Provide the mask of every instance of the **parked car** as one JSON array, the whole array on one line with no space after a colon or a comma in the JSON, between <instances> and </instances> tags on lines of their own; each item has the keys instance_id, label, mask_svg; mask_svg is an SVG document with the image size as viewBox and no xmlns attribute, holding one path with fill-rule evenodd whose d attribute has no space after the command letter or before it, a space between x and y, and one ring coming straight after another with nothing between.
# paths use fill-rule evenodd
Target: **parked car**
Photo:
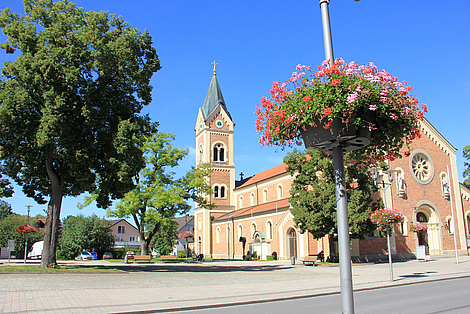
<instances>
[{"instance_id":1,"label":"parked car","mask_svg":"<svg viewBox=\"0 0 470 314\"><path fill-rule=\"evenodd\" d=\"M113 254L110 252L105 252L103 255L103 259L113 259Z\"/></svg>"},{"instance_id":2,"label":"parked car","mask_svg":"<svg viewBox=\"0 0 470 314\"><path fill-rule=\"evenodd\" d=\"M76 260L92 260L94 259L93 255L92 255L88 252L84 251L80 253L75 259Z\"/></svg>"},{"instance_id":3,"label":"parked car","mask_svg":"<svg viewBox=\"0 0 470 314\"><path fill-rule=\"evenodd\" d=\"M134 259L134 257L135 253L132 251L128 251L126 254L127 258L130 259Z\"/></svg>"},{"instance_id":4,"label":"parked car","mask_svg":"<svg viewBox=\"0 0 470 314\"><path fill-rule=\"evenodd\" d=\"M90 252L90 253L93 257L94 260L97 260L98 258L97 253L95 252Z\"/></svg>"}]
</instances>

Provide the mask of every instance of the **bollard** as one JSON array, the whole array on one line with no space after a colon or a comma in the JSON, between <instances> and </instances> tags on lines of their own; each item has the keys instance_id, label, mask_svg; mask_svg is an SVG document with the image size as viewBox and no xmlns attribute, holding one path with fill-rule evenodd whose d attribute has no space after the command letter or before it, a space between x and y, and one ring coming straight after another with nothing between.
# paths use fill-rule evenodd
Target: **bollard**
<instances>
[{"instance_id":1,"label":"bollard","mask_svg":"<svg viewBox=\"0 0 470 314\"><path fill-rule=\"evenodd\" d=\"M127 265L128 261L128 256L126 253L125 258L125 262Z\"/></svg>"},{"instance_id":2,"label":"bollard","mask_svg":"<svg viewBox=\"0 0 470 314\"><path fill-rule=\"evenodd\" d=\"M291 264L294 265L295 265L295 256L291 256Z\"/></svg>"}]
</instances>

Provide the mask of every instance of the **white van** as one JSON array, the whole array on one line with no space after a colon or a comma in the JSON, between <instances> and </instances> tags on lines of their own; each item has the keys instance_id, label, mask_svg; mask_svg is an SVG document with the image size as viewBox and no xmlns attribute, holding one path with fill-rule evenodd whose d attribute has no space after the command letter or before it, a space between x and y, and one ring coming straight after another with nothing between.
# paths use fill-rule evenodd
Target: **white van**
<instances>
[{"instance_id":1,"label":"white van","mask_svg":"<svg viewBox=\"0 0 470 314\"><path fill-rule=\"evenodd\" d=\"M28 253L27 258L34 259L40 259L42 258L42 254L44 243L44 241L40 241L34 243L30 252Z\"/></svg>"}]
</instances>

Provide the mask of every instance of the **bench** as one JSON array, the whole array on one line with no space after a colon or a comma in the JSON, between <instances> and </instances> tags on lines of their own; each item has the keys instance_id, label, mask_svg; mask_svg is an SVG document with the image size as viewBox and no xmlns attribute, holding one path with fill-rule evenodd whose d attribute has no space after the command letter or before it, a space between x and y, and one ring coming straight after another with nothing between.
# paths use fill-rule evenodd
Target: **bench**
<instances>
[{"instance_id":1,"label":"bench","mask_svg":"<svg viewBox=\"0 0 470 314\"><path fill-rule=\"evenodd\" d=\"M197 254L193 253L192 256L193 261L202 262L203 260L203 254L195 255Z\"/></svg>"},{"instance_id":2,"label":"bench","mask_svg":"<svg viewBox=\"0 0 470 314\"><path fill-rule=\"evenodd\" d=\"M151 256L149 255L135 255L134 258L134 263L138 261L146 261L150 262L151 260Z\"/></svg>"},{"instance_id":3,"label":"bench","mask_svg":"<svg viewBox=\"0 0 470 314\"><path fill-rule=\"evenodd\" d=\"M318 256L316 255L312 255L314 256L305 256L303 262L304 265L312 264L313 267L318 259Z\"/></svg>"},{"instance_id":4,"label":"bench","mask_svg":"<svg viewBox=\"0 0 470 314\"><path fill-rule=\"evenodd\" d=\"M177 260L177 256L175 255L169 255L165 256L162 256L160 257L162 262L168 261L172 261L176 262Z\"/></svg>"}]
</instances>

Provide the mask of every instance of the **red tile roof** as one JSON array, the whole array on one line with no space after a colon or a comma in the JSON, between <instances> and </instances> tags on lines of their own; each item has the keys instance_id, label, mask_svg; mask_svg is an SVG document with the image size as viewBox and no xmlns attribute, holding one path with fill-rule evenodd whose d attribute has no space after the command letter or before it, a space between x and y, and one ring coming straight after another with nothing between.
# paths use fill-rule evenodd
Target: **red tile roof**
<instances>
[{"instance_id":1,"label":"red tile roof","mask_svg":"<svg viewBox=\"0 0 470 314\"><path fill-rule=\"evenodd\" d=\"M259 173L249 178L248 178L239 186L235 189L239 189L259 182L276 176L279 175L287 173L286 168L286 164L282 164L274 167L265 171Z\"/></svg>"},{"instance_id":2,"label":"red tile roof","mask_svg":"<svg viewBox=\"0 0 470 314\"><path fill-rule=\"evenodd\" d=\"M270 211L276 210L276 204L278 210L286 208L290 206L289 199L285 198L287 199L283 199L258 205L242 208L238 210L229 213L213 220L216 221L225 220L227 219L236 218L244 216L248 216Z\"/></svg>"}]
</instances>

